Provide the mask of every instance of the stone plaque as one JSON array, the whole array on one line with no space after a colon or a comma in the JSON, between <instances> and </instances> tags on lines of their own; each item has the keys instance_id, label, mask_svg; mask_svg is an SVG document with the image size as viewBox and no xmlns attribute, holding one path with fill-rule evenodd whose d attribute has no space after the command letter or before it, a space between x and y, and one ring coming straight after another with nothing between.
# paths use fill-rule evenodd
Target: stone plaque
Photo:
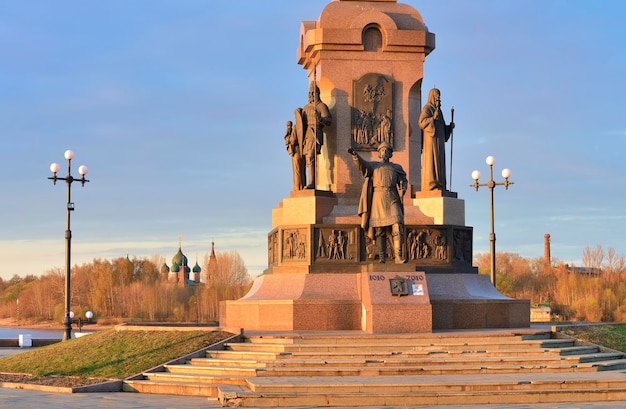
<instances>
[{"instance_id":1,"label":"stone plaque","mask_svg":"<svg viewBox=\"0 0 626 409\"><path fill-rule=\"evenodd\" d=\"M352 145L355 150L375 150L381 142L388 142L394 148L393 109L393 82L380 74L370 73L353 82L352 121L351 125Z\"/></svg>"}]
</instances>

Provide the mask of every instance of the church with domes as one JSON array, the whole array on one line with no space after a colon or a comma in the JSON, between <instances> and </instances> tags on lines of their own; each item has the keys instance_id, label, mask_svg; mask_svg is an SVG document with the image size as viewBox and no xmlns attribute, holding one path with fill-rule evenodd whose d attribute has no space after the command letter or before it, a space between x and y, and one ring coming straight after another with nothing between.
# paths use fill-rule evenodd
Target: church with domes
<instances>
[{"instance_id":1,"label":"church with domes","mask_svg":"<svg viewBox=\"0 0 626 409\"><path fill-rule=\"evenodd\" d=\"M162 280L177 284L183 286L191 286L201 284L201 275L202 269L198 263L197 258L194 267L190 268L188 264L188 259L182 251L182 247L179 239L179 245L178 252L173 256L170 268L165 261L161 268L161 276ZM216 257L214 249L214 241L211 244L211 251L209 259L209 267L216 263Z\"/></svg>"}]
</instances>

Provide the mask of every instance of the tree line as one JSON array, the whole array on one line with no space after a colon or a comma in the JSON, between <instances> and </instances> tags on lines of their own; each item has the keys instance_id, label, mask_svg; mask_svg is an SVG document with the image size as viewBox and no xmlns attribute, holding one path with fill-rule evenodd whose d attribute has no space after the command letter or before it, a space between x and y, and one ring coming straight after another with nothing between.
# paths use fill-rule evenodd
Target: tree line
<instances>
[{"instance_id":1,"label":"tree line","mask_svg":"<svg viewBox=\"0 0 626 409\"><path fill-rule=\"evenodd\" d=\"M626 263L624 255L618 254L612 247L605 250L602 246L588 247L583 250L582 267L572 266L559 261L549 262L543 258L529 259L521 257L516 253L497 252L496 257L497 289L502 293L513 298L530 300L531 304L546 304L550 306L555 319L570 321L610 322L617 321L626 321ZM479 273L490 274L490 254L476 254L474 263L479 269Z\"/></svg>"},{"instance_id":2,"label":"tree line","mask_svg":"<svg viewBox=\"0 0 626 409\"><path fill-rule=\"evenodd\" d=\"M71 310L75 315L75 319L84 318L87 311L92 311L99 322L115 322L131 320L154 322L218 322L220 301L241 298L250 287L251 280L244 262L237 251L216 252L216 258L209 264L209 256L205 254L202 266L202 283L198 285L181 285L167 280L167 276L160 272L165 261L164 257L156 256L141 259L124 257L111 260L94 259L92 262L73 266L71 270ZM38 322L43 321L62 322L65 309L65 269L55 268L40 276L29 275L22 277L15 275L9 280L0 280L0 317L13 318L19 322Z\"/></svg>"},{"instance_id":3,"label":"tree line","mask_svg":"<svg viewBox=\"0 0 626 409\"><path fill-rule=\"evenodd\" d=\"M199 285L183 286L165 280L161 273L161 267L166 261L159 255L141 259L120 257L112 260L95 259L90 263L73 266L71 284L71 308L76 317L84 317L85 311L92 311L99 322L130 320L153 322L217 322L219 318L219 301L241 298L251 286L251 279L239 252L217 252L215 263L209 263L209 256L205 255L202 265L203 283ZM547 304L558 319L573 321L626 321L626 260L611 248L605 251L601 246L584 248L582 264L586 267L571 266L559 261L548 262L542 258L530 259L515 253L498 252L496 258L498 291L510 297L530 300L531 304ZM64 313L65 271L57 267L40 276L29 275L22 277L16 275L8 280L0 280L0 317L29 322L49 321L61 323ZM490 257L488 253L480 253L475 256L474 263L481 274L490 274Z\"/></svg>"}]
</instances>

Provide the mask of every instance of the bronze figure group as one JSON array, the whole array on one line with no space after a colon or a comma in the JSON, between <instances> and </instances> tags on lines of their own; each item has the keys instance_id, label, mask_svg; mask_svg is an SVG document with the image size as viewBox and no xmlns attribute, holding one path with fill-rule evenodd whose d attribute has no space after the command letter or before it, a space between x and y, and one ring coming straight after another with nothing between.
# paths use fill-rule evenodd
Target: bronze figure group
<instances>
[{"instance_id":1,"label":"bronze figure group","mask_svg":"<svg viewBox=\"0 0 626 409\"><path fill-rule=\"evenodd\" d=\"M328 106L320 100L319 88L312 82L309 91L308 103L302 108L297 108L294 113L295 119L295 127L291 121L287 121L287 128L284 137L287 150L292 158L293 178L293 190L316 189L316 157L320 152L324 141L323 136L323 128L332 124L332 117Z\"/></svg>"},{"instance_id":2,"label":"bronze figure group","mask_svg":"<svg viewBox=\"0 0 626 409\"><path fill-rule=\"evenodd\" d=\"M386 114L381 117L379 131L376 136L368 137L364 144L376 141L380 161L366 161L352 147L348 151L352 156L355 164L365 178L357 211L362 221L361 226L369 239L375 242L380 263L387 262L387 239L390 235L396 263L405 263L408 255L403 253L404 213L403 197L408 187L406 173L401 165L390 162L393 152L393 130L391 113L389 109ZM311 83L307 105L294 111L295 123L287 121L284 139L287 150L292 159L293 177L293 190L316 189L316 158L324 142L323 128L332 124L332 117L328 106L320 100L319 89L315 83ZM441 108L441 93L436 87L429 91L427 102L421 110L418 123L423 132L422 146L421 191L447 190L445 144L450 138L455 126L454 122L446 124ZM412 242L416 245L409 248L412 258L424 257L424 249L420 247L419 237L412 237ZM329 258L340 258L342 246L329 248ZM435 254L440 258L447 255ZM358 138L352 141L358 145Z\"/></svg>"}]
</instances>

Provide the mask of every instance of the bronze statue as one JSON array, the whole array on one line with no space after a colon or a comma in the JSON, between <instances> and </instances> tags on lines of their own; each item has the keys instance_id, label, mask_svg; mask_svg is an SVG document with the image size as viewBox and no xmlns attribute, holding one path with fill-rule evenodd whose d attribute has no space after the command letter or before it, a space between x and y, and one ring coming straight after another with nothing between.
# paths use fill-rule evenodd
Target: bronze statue
<instances>
[{"instance_id":1,"label":"bronze statue","mask_svg":"<svg viewBox=\"0 0 626 409\"><path fill-rule=\"evenodd\" d=\"M323 128L332 123L332 117L329 109L327 105L321 101L319 94L319 88L313 83L311 83L308 99L308 103L304 108L296 110L296 135L303 159L306 165L306 170L308 174L308 182L305 189L315 189L316 185L316 156L320 153L323 142Z\"/></svg>"},{"instance_id":2,"label":"bronze statue","mask_svg":"<svg viewBox=\"0 0 626 409\"><path fill-rule=\"evenodd\" d=\"M304 161L301 152L301 148L298 142L297 133L293 127L293 123L290 121L286 121L286 129L284 138L287 151L292 159L293 181L293 190L302 190L305 185L305 176ZM301 109L296 110L296 115L298 115L298 111Z\"/></svg>"},{"instance_id":3,"label":"bronze statue","mask_svg":"<svg viewBox=\"0 0 626 409\"><path fill-rule=\"evenodd\" d=\"M389 161L393 153L393 148L388 142L382 142L378 147L380 162L370 162L363 159L351 147L348 151L353 157L354 162L365 177L365 181L362 190L358 213L362 219L361 227L365 230L368 237L375 240L380 262L385 263L387 252L387 231L391 228L396 263L403 263L407 261L403 251L403 239L404 219L403 198L408 185L406 174L400 165Z\"/></svg>"},{"instance_id":4,"label":"bronze statue","mask_svg":"<svg viewBox=\"0 0 626 409\"><path fill-rule=\"evenodd\" d=\"M428 100L421 112L419 119L419 126L423 130L422 153L422 164L421 187L421 191L438 190L447 190L446 185L446 175L445 144L448 140L454 127L454 123L446 124L440 106L440 91L436 88L429 90Z\"/></svg>"}]
</instances>

